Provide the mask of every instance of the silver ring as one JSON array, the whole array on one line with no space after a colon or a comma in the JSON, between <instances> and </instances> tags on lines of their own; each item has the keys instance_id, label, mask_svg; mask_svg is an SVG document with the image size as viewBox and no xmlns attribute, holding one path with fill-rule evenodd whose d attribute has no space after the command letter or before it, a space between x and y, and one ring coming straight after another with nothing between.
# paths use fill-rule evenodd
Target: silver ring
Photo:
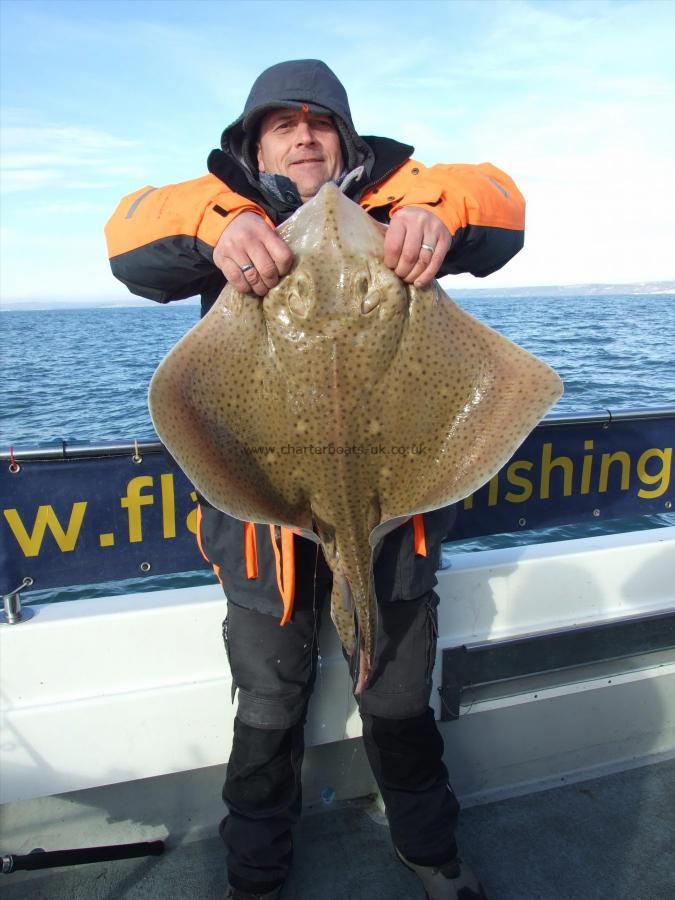
<instances>
[{"instance_id":1,"label":"silver ring","mask_svg":"<svg viewBox=\"0 0 675 900\"><path fill-rule=\"evenodd\" d=\"M422 243L421 245L421 249L427 250L429 252L433 253L435 250L435 246L429 245L431 244Z\"/></svg>"},{"instance_id":2,"label":"silver ring","mask_svg":"<svg viewBox=\"0 0 675 900\"><path fill-rule=\"evenodd\" d=\"M251 263L247 263L247 264L240 266L239 267L242 273L245 273L255 268L253 264Z\"/></svg>"}]
</instances>

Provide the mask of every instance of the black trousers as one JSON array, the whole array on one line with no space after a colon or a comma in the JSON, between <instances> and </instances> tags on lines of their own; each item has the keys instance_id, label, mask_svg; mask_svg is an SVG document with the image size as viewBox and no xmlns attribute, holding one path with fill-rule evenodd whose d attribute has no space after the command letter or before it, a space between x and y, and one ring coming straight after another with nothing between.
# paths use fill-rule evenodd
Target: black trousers
<instances>
[{"instance_id":1,"label":"black trousers","mask_svg":"<svg viewBox=\"0 0 675 900\"><path fill-rule=\"evenodd\" d=\"M229 881L235 888L263 893L285 881L292 858L292 827L300 817L302 797L300 773L304 749L303 733L307 706L316 675L320 618L329 594L324 583L323 591L298 595L292 621L280 629L278 617L229 601L224 636L234 682L239 692L239 704L223 796L229 812L219 828L226 846ZM443 742L429 705L432 670L436 647L438 597L432 590L412 600L380 603L376 655L370 682L359 700L366 752L385 804L393 843L409 860L422 865L438 865L456 856L454 833L459 806L448 782L448 772L442 760Z\"/></svg>"}]
</instances>

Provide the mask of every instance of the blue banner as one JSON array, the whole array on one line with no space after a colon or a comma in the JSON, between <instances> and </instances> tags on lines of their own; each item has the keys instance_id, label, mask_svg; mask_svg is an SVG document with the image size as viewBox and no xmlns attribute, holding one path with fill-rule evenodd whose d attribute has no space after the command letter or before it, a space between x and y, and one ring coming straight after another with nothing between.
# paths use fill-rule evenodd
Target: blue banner
<instances>
[{"instance_id":1,"label":"blue banner","mask_svg":"<svg viewBox=\"0 0 675 900\"><path fill-rule=\"evenodd\" d=\"M18 472L4 453L0 467L0 593L16 588L26 576L32 579L32 590L198 570L207 565L196 546L197 508L195 491L171 459L162 449L145 450L138 456L131 447L125 454L38 459L38 454L17 454ZM459 504L450 540L588 521L598 521L672 511L672 459L675 440L675 411L657 417L545 422L535 430L497 476L471 497Z\"/></svg>"},{"instance_id":2,"label":"blue banner","mask_svg":"<svg viewBox=\"0 0 675 900\"><path fill-rule=\"evenodd\" d=\"M600 421L544 423L537 427L511 459L490 482L458 506L458 516L450 540L583 522L598 521L668 512L673 509L672 467L673 447L675 443L675 412L651 418L610 418Z\"/></svg>"},{"instance_id":3,"label":"blue banner","mask_svg":"<svg viewBox=\"0 0 675 900\"><path fill-rule=\"evenodd\" d=\"M19 471L12 473L8 464L3 465L0 480L2 519L0 526L0 589L3 593L16 587L26 576L33 579L32 590L197 570L207 565L196 546L197 508L195 491L173 461L164 452L143 452L135 463L133 449L127 455L35 461L18 459Z\"/></svg>"}]
</instances>

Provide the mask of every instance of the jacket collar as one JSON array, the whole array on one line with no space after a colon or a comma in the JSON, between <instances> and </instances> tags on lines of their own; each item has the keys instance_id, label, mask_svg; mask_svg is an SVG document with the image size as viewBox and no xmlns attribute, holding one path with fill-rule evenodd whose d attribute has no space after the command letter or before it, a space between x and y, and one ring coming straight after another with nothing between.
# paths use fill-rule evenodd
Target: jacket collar
<instances>
[{"instance_id":1,"label":"jacket collar","mask_svg":"<svg viewBox=\"0 0 675 900\"><path fill-rule=\"evenodd\" d=\"M261 207L275 224L282 222L296 210L297 204L289 205L279 198L264 190L241 163L229 154L221 150L214 149L209 155L207 163L209 172L217 177L236 193L249 199ZM371 188L385 179L408 160L414 151L413 147L388 138L369 136L361 138L373 150L374 162L369 175L364 171L362 178L351 183L345 193L356 201Z\"/></svg>"}]
</instances>

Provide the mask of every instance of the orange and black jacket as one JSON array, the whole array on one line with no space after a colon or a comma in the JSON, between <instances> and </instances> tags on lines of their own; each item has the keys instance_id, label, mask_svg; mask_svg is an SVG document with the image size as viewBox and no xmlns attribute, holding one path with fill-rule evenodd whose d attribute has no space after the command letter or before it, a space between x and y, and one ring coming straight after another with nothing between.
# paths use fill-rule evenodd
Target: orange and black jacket
<instances>
[{"instance_id":1,"label":"orange and black jacket","mask_svg":"<svg viewBox=\"0 0 675 900\"><path fill-rule=\"evenodd\" d=\"M225 278L213 262L213 249L226 226L242 211L255 211L275 227L292 213L296 206L275 203L246 173L240 163L222 150L213 150L208 159L209 174L193 180L158 188L146 186L123 199L105 228L112 273L135 294L163 303L198 295L202 296L202 311L206 313L224 286ZM452 235L452 243L438 276L469 272L481 278L499 269L523 247L524 200L513 181L504 173L487 162L478 165L442 164L427 167L411 158L413 148L388 138L368 137L363 139L373 151L374 162L368 175L354 182L346 193L379 221L385 222L402 207L419 206L440 217Z\"/></svg>"},{"instance_id":2,"label":"orange and black jacket","mask_svg":"<svg viewBox=\"0 0 675 900\"><path fill-rule=\"evenodd\" d=\"M225 278L213 262L213 250L225 227L244 211L255 211L275 226L289 216L299 204L299 198L288 195L288 205L263 190L232 155L215 149L208 159L209 174L194 180L159 188L147 186L124 198L105 228L113 274L135 294L164 303L201 294L203 313L207 312L224 286ZM524 200L511 178L490 164L425 166L411 158L413 148L386 138L362 138L373 152L372 165L345 192L382 223L406 205L428 209L446 223L453 241L438 276L468 272L482 278L503 266L523 246ZM294 593L314 590L316 546L289 533L269 536L267 526L239 522L204 503L200 504L200 549L212 564L228 596L245 606L252 601L259 612L277 613L283 600L283 623L292 615ZM454 519L454 509L444 509L416 517L387 536L378 558L375 575L379 600L407 600L422 596L435 586L442 540L446 537ZM324 563L318 573L329 579L330 573ZM254 579L255 591L248 589Z\"/></svg>"}]
</instances>

